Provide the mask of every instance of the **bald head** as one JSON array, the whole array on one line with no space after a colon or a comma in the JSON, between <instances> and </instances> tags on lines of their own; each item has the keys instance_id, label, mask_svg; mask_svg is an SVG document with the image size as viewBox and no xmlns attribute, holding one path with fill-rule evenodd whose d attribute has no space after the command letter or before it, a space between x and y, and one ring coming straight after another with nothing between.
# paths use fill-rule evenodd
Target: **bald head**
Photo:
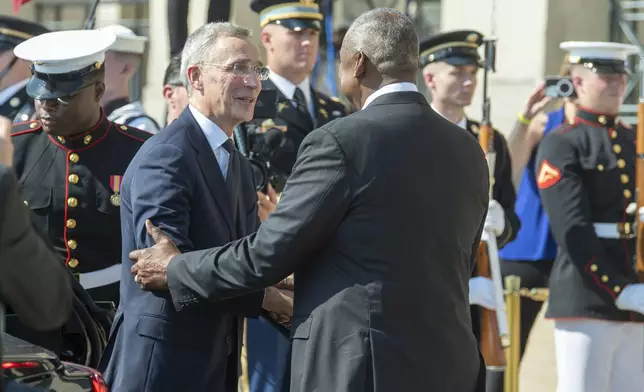
<instances>
[{"instance_id":1,"label":"bald head","mask_svg":"<svg viewBox=\"0 0 644 392\"><path fill-rule=\"evenodd\" d=\"M393 78L398 78L403 75L415 74L419 64L419 42L413 23L406 15L393 9L379 8L361 14L351 25L347 31L343 41L341 50L349 56L361 51L369 60L381 75Z\"/></svg>"}]
</instances>

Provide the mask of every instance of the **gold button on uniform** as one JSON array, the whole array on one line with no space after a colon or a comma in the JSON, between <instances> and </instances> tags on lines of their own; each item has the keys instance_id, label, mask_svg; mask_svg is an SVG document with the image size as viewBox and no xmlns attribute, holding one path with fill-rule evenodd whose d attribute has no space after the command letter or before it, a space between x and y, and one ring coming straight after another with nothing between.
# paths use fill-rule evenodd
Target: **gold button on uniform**
<instances>
[{"instance_id":1,"label":"gold button on uniform","mask_svg":"<svg viewBox=\"0 0 644 392\"><path fill-rule=\"evenodd\" d=\"M71 268L75 268L79 265L79 261L77 259L73 258L68 261L68 266Z\"/></svg>"},{"instance_id":2,"label":"gold button on uniform","mask_svg":"<svg viewBox=\"0 0 644 392\"><path fill-rule=\"evenodd\" d=\"M33 122L30 124L30 128L32 128L32 129L37 127L38 125L38 123L37 122Z\"/></svg>"},{"instance_id":3,"label":"gold button on uniform","mask_svg":"<svg viewBox=\"0 0 644 392\"><path fill-rule=\"evenodd\" d=\"M598 270L598 266L596 264L592 264L590 268L592 270L590 271L596 272Z\"/></svg>"},{"instance_id":4,"label":"gold button on uniform","mask_svg":"<svg viewBox=\"0 0 644 392\"><path fill-rule=\"evenodd\" d=\"M604 275L601 277L602 282L607 282L608 280L608 276Z\"/></svg>"},{"instance_id":5,"label":"gold button on uniform","mask_svg":"<svg viewBox=\"0 0 644 392\"><path fill-rule=\"evenodd\" d=\"M69 157L70 162L74 163L78 163L79 161L79 155L75 153L71 153Z\"/></svg>"},{"instance_id":6,"label":"gold button on uniform","mask_svg":"<svg viewBox=\"0 0 644 392\"><path fill-rule=\"evenodd\" d=\"M123 125L121 125L120 128L122 130L126 130L129 128L127 126Z\"/></svg>"},{"instance_id":7,"label":"gold button on uniform","mask_svg":"<svg viewBox=\"0 0 644 392\"><path fill-rule=\"evenodd\" d=\"M77 223L74 219L68 219L66 222L66 227L72 229L76 227Z\"/></svg>"},{"instance_id":8,"label":"gold button on uniform","mask_svg":"<svg viewBox=\"0 0 644 392\"><path fill-rule=\"evenodd\" d=\"M92 136L90 135L88 135L84 137L84 144L86 145L90 143L92 139Z\"/></svg>"},{"instance_id":9,"label":"gold button on uniform","mask_svg":"<svg viewBox=\"0 0 644 392\"><path fill-rule=\"evenodd\" d=\"M600 164L597 165L597 170L599 171L603 171L604 169L604 165Z\"/></svg>"},{"instance_id":10,"label":"gold button on uniform","mask_svg":"<svg viewBox=\"0 0 644 392\"><path fill-rule=\"evenodd\" d=\"M616 144L614 146L613 144L613 149L616 154L619 154L621 151L622 150L620 145Z\"/></svg>"},{"instance_id":11,"label":"gold button on uniform","mask_svg":"<svg viewBox=\"0 0 644 392\"><path fill-rule=\"evenodd\" d=\"M625 161L622 159L618 159L617 164L619 168L624 168L626 165Z\"/></svg>"},{"instance_id":12,"label":"gold button on uniform","mask_svg":"<svg viewBox=\"0 0 644 392\"><path fill-rule=\"evenodd\" d=\"M77 248L77 242L74 240L68 240L67 243L68 247L73 250Z\"/></svg>"},{"instance_id":13,"label":"gold button on uniform","mask_svg":"<svg viewBox=\"0 0 644 392\"><path fill-rule=\"evenodd\" d=\"M597 120L600 124L605 125L606 123L606 117L603 115L599 115L601 116L598 116Z\"/></svg>"},{"instance_id":14,"label":"gold button on uniform","mask_svg":"<svg viewBox=\"0 0 644 392\"><path fill-rule=\"evenodd\" d=\"M29 204L25 199L24 203L27 207Z\"/></svg>"},{"instance_id":15,"label":"gold button on uniform","mask_svg":"<svg viewBox=\"0 0 644 392\"><path fill-rule=\"evenodd\" d=\"M57 136L57 140L62 144L65 144L65 139L63 137L59 136Z\"/></svg>"},{"instance_id":16,"label":"gold button on uniform","mask_svg":"<svg viewBox=\"0 0 644 392\"><path fill-rule=\"evenodd\" d=\"M631 191L627 189L623 191L623 193L626 198L630 198L632 195Z\"/></svg>"},{"instance_id":17,"label":"gold button on uniform","mask_svg":"<svg viewBox=\"0 0 644 392\"><path fill-rule=\"evenodd\" d=\"M71 174L70 176L69 174L68 181L72 184L77 184L79 180L79 176L75 174Z\"/></svg>"},{"instance_id":18,"label":"gold button on uniform","mask_svg":"<svg viewBox=\"0 0 644 392\"><path fill-rule=\"evenodd\" d=\"M620 286L616 286L613 288L614 292L619 293L621 290Z\"/></svg>"},{"instance_id":19,"label":"gold button on uniform","mask_svg":"<svg viewBox=\"0 0 644 392\"><path fill-rule=\"evenodd\" d=\"M621 174L620 177L621 181L623 184L627 184L629 180L629 179L628 175L624 174Z\"/></svg>"},{"instance_id":20,"label":"gold button on uniform","mask_svg":"<svg viewBox=\"0 0 644 392\"><path fill-rule=\"evenodd\" d=\"M612 130L610 133L610 137L613 139L615 139L617 136L617 134L616 130Z\"/></svg>"},{"instance_id":21,"label":"gold button on uniform","mask_svg":"<svg viewBox=\"0 0 644 392\"><path fill-rule=\"evenodd\" d=\"M69 199L68 197L67 203L69 207L76 207L78 204L78 200L76 198L72 197L70 197Z\"/></svg>"}]
</instances>

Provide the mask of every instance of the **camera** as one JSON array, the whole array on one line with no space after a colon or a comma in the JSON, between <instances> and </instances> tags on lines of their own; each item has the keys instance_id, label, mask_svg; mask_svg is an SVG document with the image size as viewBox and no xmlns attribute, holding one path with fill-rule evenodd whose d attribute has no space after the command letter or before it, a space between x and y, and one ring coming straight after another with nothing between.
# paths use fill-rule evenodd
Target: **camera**
<instances>
[{"instance_id":1,"label":"camera","mask_svg":"<svg viewBox=\"0 0 644 392\"><path fill-rule=\"evenodd\" d=\"M292 144L277 125L271 120L277 116L277 89L263 89L258 96L254 110L253 121L241 124L235 128L234 133L235 144L240 152L248 159L252 166L256 189L266 193L269 182L279 193L283 188L288 176L271 165L271 161L284 152L293 150ZM256 120L266 120L259 125Z\"/></svg>"},{"instance_id":2,"label":"camera","mask_svg":"<svg viewBox=\"0 0 644 392\"><path fill-rule=\"evenodd\" d=\"M558 98L575 98L576 94L574 88L571 78L565 77L554 76L552 77L546 77L545 82L545 94L547 97Z\"/></svg>"}]
</instances>

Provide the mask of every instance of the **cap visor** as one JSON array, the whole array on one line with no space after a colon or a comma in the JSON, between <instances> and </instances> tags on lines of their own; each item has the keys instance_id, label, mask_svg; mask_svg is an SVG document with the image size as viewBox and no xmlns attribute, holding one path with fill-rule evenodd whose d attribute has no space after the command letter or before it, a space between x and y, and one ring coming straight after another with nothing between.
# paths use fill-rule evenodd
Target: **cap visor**
<instances>
[{"instance_id":1,"label":"cap visor","mask_svg":"<svg viewBox=\"0 0 644 392\"><path fill-rule=\"evenodd\" d=\"M50 100L68 96L81 89L84 85L83 80L78 80L52 83L34 76L32 76L27 85L26 90L27 94L34 99L43 100Z\"/></svg>"},{"instance_id":2,"label":"cap visor","mask_svg":"<svg viewBox=\"0 0 644 392\"><path fill-rule=\"evenodd\" d=\"M441 60L452 65L457 66L475 65L479 65L479 58L475 57L467 56L452 56Z\"/></svg>"},{"instance_id":3,"label":"cap visor","mask_svg":"<svg viewBox=\"0 0 644 392\"><path fill-rule=\"evenodd\" d=\"M601 65L593 64L593 68L592 68L595 73L604 74L630 74L630 72L624 65L612 64Z\"/></svg>"},{"instance_id":4,"label":"cap visor","mask_svg":"<svg viewBox=\"0 0 644 392\"><path fill-rule=\"evenodd\" d=\"M321 29L321 25L319 21L314 19L281 19L275 23L296 31L307 29L312 29L319 30Z\"/></svg>"}]
</instances>

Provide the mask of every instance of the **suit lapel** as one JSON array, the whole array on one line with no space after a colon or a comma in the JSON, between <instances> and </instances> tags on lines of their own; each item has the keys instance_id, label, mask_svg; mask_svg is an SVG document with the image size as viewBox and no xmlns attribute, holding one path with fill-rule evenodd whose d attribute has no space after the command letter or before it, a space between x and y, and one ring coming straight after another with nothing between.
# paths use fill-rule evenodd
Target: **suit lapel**
<instances>
[{"instance_id":1,"label":"suit lapel","mask_svg":"<svg viewBox=\"0 0 644 392\"><path fill-rule=\"evenodd\" d=\"M227 191L227 187L218 162L204 134L199 125L190 112L187 107L182 113L180 118L186 125L186 131L197 153L197 158L202 174L205 179L210 192L227 224L231 233L235 232L231 197Z\"/></svg>"}]
</instances>

